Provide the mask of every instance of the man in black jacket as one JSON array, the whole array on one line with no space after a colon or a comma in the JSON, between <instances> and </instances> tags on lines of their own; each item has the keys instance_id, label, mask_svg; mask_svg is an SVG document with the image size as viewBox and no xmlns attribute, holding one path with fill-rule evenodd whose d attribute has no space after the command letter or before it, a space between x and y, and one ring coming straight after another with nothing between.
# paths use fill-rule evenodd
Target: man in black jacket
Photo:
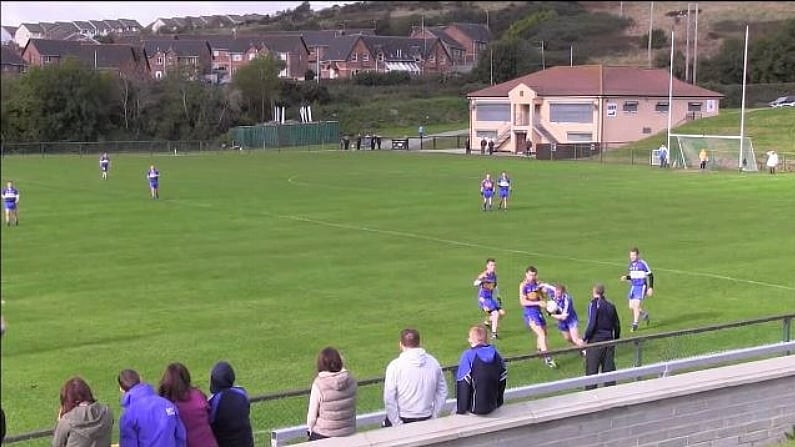
<instances>
[{"instance_id":1,"label":"man in black jacket","mask_svg":"<svg viewBox=\"0 0 795 447\"><path fill-rule=\"evenodd\" d=\"M485 328L481 326L474 326L470 328L468 341L471 348L463 352L457 370L456 394L457 398L457 414L471 413L481 415L489 414L502 405L507 382L507 371L503 359L494 347L487 342L487 333Z\"/></svg>"},{"instance_id":2,"label":"man in black jacket","mask_svg":"<svg viewBox=\"0 0 795 447\"><path fill-rule=\"evenodd\" d=\"M604 297L605 289L603 284L596 284L592 290L592 298L588 308L588 324L583 339L587 343L594 343L620 339L620 321L615 306ZM601 346L586 348L586 375L591 375L613 371L616 369L614 360L615 346ZM604 386L613 386L615 381L605 382ZM587 385L585 389L594 389L598 385Z\"/></svg>"},{"instance_id":3,"label":"man in black jacket","mask_svg":"<svg viewBox=\"0 0 795 447\"><path fill-rule=\"evenodd\" d=\"M225 361L220 361L215 364L211 372L210 383L211 396L209 400L210 408L210 423L219 447L254 447L253 433L250 421L250 401L244 388L235 385L235 373L231 365Z\"/></svg>"}]
</instances>

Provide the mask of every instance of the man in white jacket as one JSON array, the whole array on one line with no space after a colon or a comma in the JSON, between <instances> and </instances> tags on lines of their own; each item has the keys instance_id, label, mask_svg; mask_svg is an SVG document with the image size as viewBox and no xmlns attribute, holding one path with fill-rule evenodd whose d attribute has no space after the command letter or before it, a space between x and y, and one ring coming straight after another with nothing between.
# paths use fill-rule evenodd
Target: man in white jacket
<instances>
[{"instance_id":1,"label":"man in white jacket","mask_svg":"<svg viewBox=\"0 0 795 447\"><path fill-rule=\"evenodd\" d=\"M384 389L384 400L387 416L383 424L385 427L430 419L439 416L444 406L447 396L447 386L442 369L438 361L420 346L420 333L414 329L404 329L400 335L400 345L401 354L395 359L390 362L386 369Z\"/></svg>"}]
</instances>

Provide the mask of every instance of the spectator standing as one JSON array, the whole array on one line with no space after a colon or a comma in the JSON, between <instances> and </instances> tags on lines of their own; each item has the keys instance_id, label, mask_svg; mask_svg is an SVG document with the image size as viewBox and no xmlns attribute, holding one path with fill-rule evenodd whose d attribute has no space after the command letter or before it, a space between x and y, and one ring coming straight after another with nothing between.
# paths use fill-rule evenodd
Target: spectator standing
<instances>
[{"instance_id":1,"label":"spectator standing","mask_svg":"<svg viewBox=\"0 0 795 447\"><path fill-rule=\"evenodd\" d=\"M490 137L488 143L488 149L489 155L493 155L495 144L494 139Z\"/></svg>"},{"instance_id":2,"label":"spectator standing","mask_svg":"<svg viewBox=\"0 0 795 447\"><path fill-rule=\"evenodd\" d=\"M219 447L254 447L253 434L250 421L250 402L245 389L235 385L235 371L228 362L221 361L215 364L211 372L210 385L211 395L209 399L210 409L209 422L216 440Z\"/></svg>"},{"instance_id":3,"label":"spectator standing","mask_svg":"<svg viewBox=\"0 0 795 447\"><path fill-rule=\"evenodd\" d=\"M587 343L594 343L620 339L620 321L615 306L605 298L605 286L597 283L592 289L592 298L588 310L588 324L583 339ZM586 366L585 371L586 375L592 375L609 372L615 370L615 346L590 347L586 348ZM605 382L604 386L610 386L615 385L615 381ZM594 389L598 385L587 385L585 390Z\"/></svg>"},{"instance_id":4,"label":"spectator standing","mask_svg":"<svg viewBox=\"0 0 795 447\"><path fill-rule=\"evenodd\" d=\"M196 387L191 386L191 378L188 370L182 363L170 363L165 370L158 387L158 394L177 405L180 419L185 427L187 435L187 447L218 447L209 422L210 407L205 394Z\"/></svg>"},{"instance_id":5,"label":"spectator standing","mask_svg":"<svg viewBox=\"0 0 795 447\"><path fill-rule=\"evenodd\" d=\"M186 435L185 428L179 416L177 407L171 402L157 395L151 385L142 382L138 373L130 369L125 369L119 373L117 381L123 394L121 401L121 406L124 410L119 422L120 426L120 434L119 447L186 447Z\"/></svg>"},{"instance_id":6,"label":"spectator standing","mask_svg":"<svg viewBox=\"0 0 795 447\"><path fill-rule=\"evenodd\" d=\"M468 136L465 141L465 152L467 155L471 154L471 144L470 139Z\"/></svg>"},{"instance_id":7,"label":"spectator standing","mask_svg":"<svg viewBox=\"0 0 795 447\"><path fill-rule=\"evenodd\" d=\"M444 406L447 396L447 386L442 369L438 361L420 346L420 335L418 330L408 328L401 331L399 345L401 353L398 357L390 362L386 369L383 397L387 415L383 425L388 426L427 420L439 416Z\"/></svg>"},{"instance_id":8,"label":"spectator standing","mask_svg":"<svg viewBox=\"0 0 795 447\"><path fill-rule=\"evenodd\" d=\"M66 381L60 392L60 406L57 424L54 431L52 442L52 447L110 447L112 438L113 414L109 407L96 401L88 384L81 377L73 377Z\"/></svg>"},{"instance_id":9,"label":"spectator standing","mask_svg":"<svg viewBox=\"0 0 795 447\"><path fill-rule=\"evenodd\" d=\"M375 150L376 146L376 137L373 135L371 135L370 138L370 149L371 151Z\"/></svg>"},{"instance_id":10,"label":"spectator standing","mask_svg":"<svg viewBox=\"0 0 795 447\"><path fill-rule=\"evenodd\" d=\"M356 140L356 149L357 151L361 150L362 141L362 137L361 134L358 134Z\"/></svg>"},{"instance_id":11,"label":"spectator standing","mask_svg":"<svg viewBox=\"0 0 795 447\"><path fill-rule=\"evenodd\" d=\"M480 140L481 155L485 155L486 145L487 147L487 141L485 137L482 137L481 142Z\"/></svg>"},{"instance_id":12,"label":"spectator standing","mask_svg":"<svg viewBox=\"0 0 795 447\"><path fill-rule=\"evenodd\" d=\"M312 384L307 414L307 423L308 437L310 441L333 437L342 437L354 434L356 429L356 401L357 383L353 376L345 369L340 353L334 347L326 347L317 355L317 369L318 373Z\"/></svg>"},{"instance_id":13,"label":"spectator standing","mask_svg":"<svg viewBox=\"0 0 795 447\"><path fill-rule=\"evenodd\" d=\"M701 171L705 171L708 160L708 155L706 149L702 149L699 154L700 165L700 169Z\"/></svg>"},{"instance_id":14,"label":"spectator standing","mask_svg":"<svg viewBox=\"0 0 795 447\"><path fill-rule=\"evenodd\" d=\"M376 138L377 150L381 150L382 139L381 136L376 136Z\"/></svg>"},{"instance_id":15,"label":"spectator standing","mask_svg":"<svg viewBox=\"0 0 795 447\"><path fill-rule=\"evenodd\" d=\"M527 139L525 143L525 156L529 156L528 157L532 156L532 151L533 145L531 140L529 139Z\"/></svg>"},{"instance_id":16,"label":"spectator standing","mask_svg":"<svg viewBox=\"0 0 795 447\"><path fill-rule=\"evenodd\" d=\"M487 343L487 330L481 326L472 326L469 331L468 342L471 347L462 353L457 370L456 378L457 414L471 413L481 415L489 414L502 405L507 381L507 372L503 358L492 345Z\"/></svg>"},{"instance_id":17,"label":"spectator standing","mask_svg":"<svg viewBox=\"0 0 795 447\"><path fill-rule=\"evenodd\" d=\"M346 135L345 135L343 139L344 145L344 150L349 150L350 146L350 136Z\"/></svg>"},{"instance_id":18,"label":"spectator standing","mask_svg":"<svg viewBox=\"0 0 795 447\"><path fill-rule=\"evenodd\" d=\"M771 150L766 153L767 157L766 166L770 174L775 174L777 166L779 163L779 156L775 150Z\"/></svg>"}]
</instances>

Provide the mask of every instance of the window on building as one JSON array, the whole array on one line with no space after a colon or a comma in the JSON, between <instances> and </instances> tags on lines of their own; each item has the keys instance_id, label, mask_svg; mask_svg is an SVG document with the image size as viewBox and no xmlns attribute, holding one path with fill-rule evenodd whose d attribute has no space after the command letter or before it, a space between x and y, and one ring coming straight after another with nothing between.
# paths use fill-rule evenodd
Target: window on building
<instances>
[{"instance_id":1,"label":"window on building","mask_svg":"<svg viewBox=\"0 0 795 447\"><path fill-rule=\"evenodd\" d=\"M593 141L592 133L588 132L589 133L583 132L567 132L567 142L589 142Z\"/></svg>"},{"instance_id":2,"label":"window on building","mask_svg":"<svg viewBox=\"0 0 795 447\"><path fill-rule=\"evenodd\" d=\"M156 60L156 64L158 65L162 65L164 62L164 58L162 56L158 56Z\"/></svg>"},{"instance_id":3,"label":"window on building","mask_svg":"<svg viewBox=\"0 0 795 447\"><path fill-rule=\"evenodd\" d=\"M701 112L702 110L702 103L700 102L689 102L688 105L688 112Z\"/></svg>"},{"instance_id":4,"label":"window on building","mask_svg":"<svg viewBox=\"0 0 795 447\"><path fill-rule=\"evenodd\" d=\"M668 102L657 102L655 106L655 111L658 112L668 112L669 106Z\"/></svg>"},{"instance_id":5,"label":"window on building","mask_svg":"<svg viewBox=\"0 0 795 447\"><path fill-rule=\"evenodd\" d=\"M484 104L480 103L476 105L476 121L493 122L510 122L510 104L505 103L503 104Z\"/></svg>"},{"instance_id":6,"label":"window on building","mask_svg":"<svg viewBox=\"0 0 795 447\"><path fill-rule=\"evenodd\" d=\"M242 54L234 54L233 57L233 61L238 62L242 61L243 57L242 58Z\"/></svg>"},{"instance_id":7,"label":"window on building","mask_svg":"<svg viewBox=\"0 0 795 447\"><path fill-rule=\"evenodd\" d=\"M562 103L558 104L550 104L550 121L558 123L593 123L593 105L590 103L571 103L569 104Z\"/></svg>"},{"instance_id":8,"label":"window on building","mask_svg":"<svg viewBox=\"0 0 795 447\"><path fill-rule=\"evenodd\" d=\"M652 131L651 127L643 127L642 129L642 133L645 134L649 134L653 133L650 131Z\"/></svg>"},{"instance_id":9,"label":"window on building","mask_svg":"<svg viewBox=\"0 0 795 447\"><path fill-rule=\"evenodd\" d=\"M623 112L628 113L637 113L638 111L638 102L636 101L625 101L623 105Z\"/></svg>"},{"instance_id":10,"label":"window on building","mask_svg":"<svg viewBox=\"0 0 795 447\"><path fill-rule=\"evenodd\" d=\"M436 59L434 55L430 55L428 61L429 63L434 64L436 63Z\"/></svg>"},{"instance_id":11,"label":"window on building","mask_svg":"<svg viewBox=\"0 0 795 447\"><path fill-rule=\"evenodd\" d=\"M248 58L249 61L255 60L253 59L256 57L256 53L249 53Z\"/></svg>"},{"instance_id":12,"label":"window on building","mask_svg":"<svg viewBox=\"0 0 795 447\"><path fill-rule=\"evenodd\" d=\"M218 50L214 50L213 52L213 56L216 57L217 57L221 54L220 53Z\"/></svg>"},{"instance_id":13,"label":"window on building","mask_svg":"<svg viewBox=\"0 0 795 447\"><path fill-rule=\"evenodd\" d=\"M369 62L369 53L366 53L366 52L362 54L362 62Z\"/></svg>"},{"instance_id":14,"label":"window on building","mask_svg":"<svg viewBox=\"0 0 795 447\"><path fill-rule=\"evenodd\" d=\"M383 53L379 53L378 56L378 60L380 61L384 61L384 55Z\"/></svg>"},{"instance_id":15,"label":"window on building","mask_svg":"<svg viewBox=\"0 0 795 447\"><path fill-rule=\"evenodd\" d=\"M351 61L353 62L357 62L358 60L358 53L354 52L353 52L351 56Z\"/></svg>"},{"instance_id":16,"label":"window on building","mask_svg":"<svg viewBox=\"0 0 795 447\"><path fill-rule=\"evenodd\" d=\"M446 56L442 55L441 57L440 55L440 64L445 64L446 62Z\"/></svg>"},{"instance_id":17,"label":"window on building","mask_svg":"<svg viewBox=\"0 0 795 447\"><path fill-rule=\"evenodd\" d=\"M161 79L163 77L163 73L160 71L155 71L155 78L157 79Z\"/></svg>"}]
</instances>

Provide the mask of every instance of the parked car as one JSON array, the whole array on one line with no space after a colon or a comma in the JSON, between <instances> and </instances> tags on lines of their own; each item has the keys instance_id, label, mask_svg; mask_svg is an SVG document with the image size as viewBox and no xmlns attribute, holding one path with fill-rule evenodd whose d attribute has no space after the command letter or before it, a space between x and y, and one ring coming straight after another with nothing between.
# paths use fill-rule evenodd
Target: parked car
<instances>
[{"instance_id":1,"label":"parked car","mask_svg":"<svg viewBox=\"0 0 795 447\"><path fill-rule=\"evenodd\" d=\"M795 96L782 96L773 101L769 102L769 106L774 108L787 106L791 107L795 107Z\"/></svg>"}]
</instances>

